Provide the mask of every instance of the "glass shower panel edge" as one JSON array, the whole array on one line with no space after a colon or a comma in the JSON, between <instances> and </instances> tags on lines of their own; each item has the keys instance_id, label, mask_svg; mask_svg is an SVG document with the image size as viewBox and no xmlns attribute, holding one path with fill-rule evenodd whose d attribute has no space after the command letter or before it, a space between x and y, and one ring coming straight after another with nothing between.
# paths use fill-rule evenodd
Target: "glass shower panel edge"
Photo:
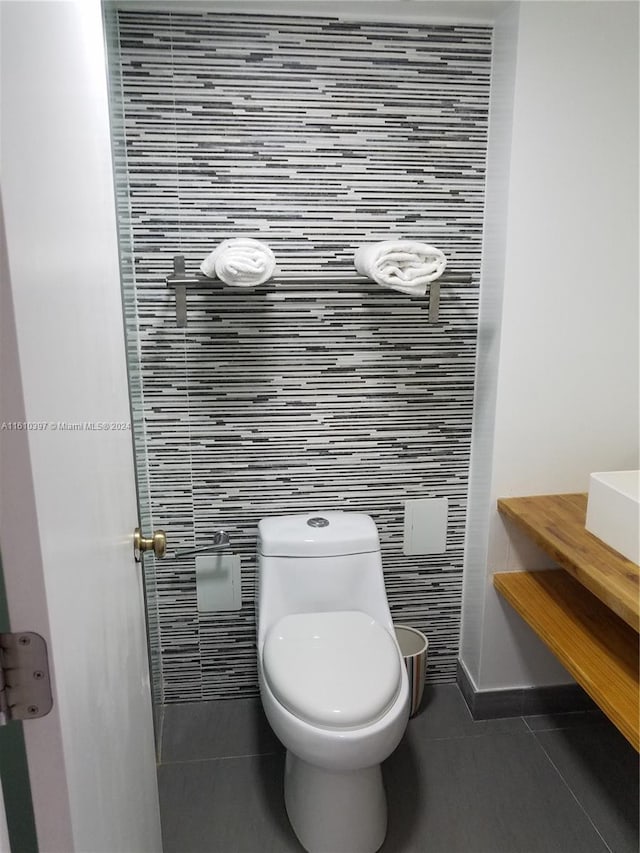
<instances>
[{"instance_id":1,"label":"glass shower panel edge","mask_svg":"<svg viewBox=\"0 0 640 853\"><path fill-rule=\"evenodd\" d=\"M120 270L131 420L134 455L139 522L143 535L150 536L154 528L151 505L148 458L143 409L143 389L141 372L137 309L135 293L135 275L129 199L129 183L126 165L126 141L120 79L120 53L116 4L106 1L102 4L108 68L109 105L119 248ZM149 663L156 744L158 748L160 733L160 715L163 702L163 684L161 666L156 560L152 553L148 552L142 556L141 567L143 578Z\"/></svg>"}]
</instances>

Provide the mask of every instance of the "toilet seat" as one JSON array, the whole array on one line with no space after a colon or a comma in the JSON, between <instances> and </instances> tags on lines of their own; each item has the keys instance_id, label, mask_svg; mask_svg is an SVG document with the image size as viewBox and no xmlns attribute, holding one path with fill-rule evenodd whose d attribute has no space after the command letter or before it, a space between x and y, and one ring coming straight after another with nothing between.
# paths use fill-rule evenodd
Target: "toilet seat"
<instances>
[{"instance_id":1,"label":"toilet seat","mask_svg":"<svg viewBox=\"0 0 640 853\"><path fill-rule=\"evenodd\" d=\"M397 647L389 632L370 616L360 611L339 611L333 612L290 614L279 620L267 633L263 651L264 676L276 699L294 715L311 724L327 728L353 728L373 723L385 713L397 698L401 683L401 663Z\"/></svg>"}]
</instances>

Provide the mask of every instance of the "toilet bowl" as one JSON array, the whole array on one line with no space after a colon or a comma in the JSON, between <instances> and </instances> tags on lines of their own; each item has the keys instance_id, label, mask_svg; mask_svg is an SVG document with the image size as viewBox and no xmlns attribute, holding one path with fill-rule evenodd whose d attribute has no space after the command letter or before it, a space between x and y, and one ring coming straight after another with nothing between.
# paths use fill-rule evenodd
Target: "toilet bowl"
<instances>
[{"instance_id":1,"label":"toilet bowl","mask_svg":"<svg viewBox=\"0 0 640 853\"><path fill-rule=\"evenodd\" d=\"M377 531L371 517L358 513L325 512L318 514L266 518L259 523L258 558L258 663L261 700L270 725L287 750L284 785L287 814L298 839L309 853L374 853L383 843L388 823L380 763L396 748L405 731L409 713L409 692L406 670L395 637L384 586Z\"/></svg>"}]
</instances>

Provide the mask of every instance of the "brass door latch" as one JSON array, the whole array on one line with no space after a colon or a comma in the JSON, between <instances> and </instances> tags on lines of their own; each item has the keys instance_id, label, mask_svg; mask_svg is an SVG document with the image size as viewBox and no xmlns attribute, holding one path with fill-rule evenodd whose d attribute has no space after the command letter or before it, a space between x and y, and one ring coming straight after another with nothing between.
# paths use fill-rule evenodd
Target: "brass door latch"
<instances>
[{"instance_id":1,"label":"brass door latch","mask_svg":"<svg viewBox=\"0 0 640 853\"><path fill-rule=\"evenodd\" d=\"M134 548L134 556L137 562L140 562L142 553L149 551L153 551L156 558L162 558L166 550L166 533L162 530L154 531L152 537L148 538L143 536L139 527L134 530L133 544Z\"/></svg>"}]
</instances>

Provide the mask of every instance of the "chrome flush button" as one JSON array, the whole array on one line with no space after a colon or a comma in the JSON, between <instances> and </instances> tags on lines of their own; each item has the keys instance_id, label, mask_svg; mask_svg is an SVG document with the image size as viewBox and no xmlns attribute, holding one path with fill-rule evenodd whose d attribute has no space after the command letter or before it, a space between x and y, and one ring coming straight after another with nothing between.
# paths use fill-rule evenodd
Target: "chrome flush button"
<instances>
[{"instance_id":1,"label":"chrome flush button","mask_svg":"<svg viewBox=\"0 0 640 853\"><path fill-rule=\"evenodd\" d=\"M319 517L313 517L307 520L307 525L315 528L319 528L329 526L330 522L327 518L317 516Z\"/></svg>"}]
</instances>

